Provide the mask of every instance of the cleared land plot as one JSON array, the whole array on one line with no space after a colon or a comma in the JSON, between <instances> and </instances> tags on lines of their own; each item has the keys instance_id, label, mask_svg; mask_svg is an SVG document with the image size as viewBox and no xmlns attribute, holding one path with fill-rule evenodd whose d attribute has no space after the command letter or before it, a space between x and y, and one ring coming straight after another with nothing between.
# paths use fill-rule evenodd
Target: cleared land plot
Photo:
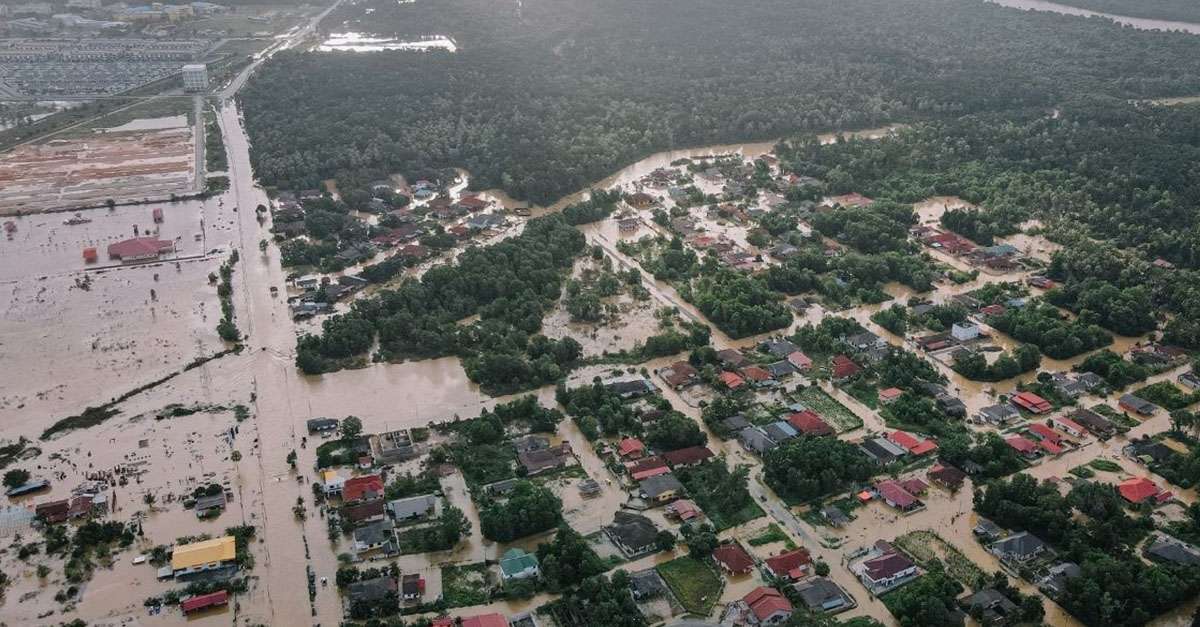
<instances>
[{"instance_id":1,"label":"cleared land plot","mask_svg":"<svg viewBox=\"0 0 1200 627\"><path fill-rule=\"evenodd\" d=\"M485 563L464 565L450 565L442 568L442 594L447 607L461 607L484 604L488 602L489 596L487 591L490 586L488 568Z\"/></svg>"},{"instance_id":2,"label":"cleared land plot","mask_svg":"<svg viewBox=\"0 0 1200 627\"><path fill-rule=\"evenodd\" d=\"M920 530L907 533L895 539L894 544L907 553L923 568L934 559L939 559L945 566L948 575L968 588L975 589L985 576L984 570L964 556L958 549L932 531Z\"/></svg>"},{"instance_id":3,"label":"cleared land plot","mask_svg":"<svg viewBox=\"0 0 1200 627\"><path fill-rule=\"evenodd\" d=\"M22 146L0 156L0 214L26 213L104 205L109 198L118 203L187 194L192 192L195 154L192 129L186 125L181 127L111 132L89 136L85 139L53 139L44 143Z\"/></svg>"},{"instance_id":4,"label":"cleared land plot","mask_svg":"<svg viewBox=\"0 0 1200 627\"><path fill-rule=\"evenodd\" d=\"M660 565L656 568L687 612L706 617L719 598L722 585L721 579L713 569L706 564L689 556L685 556Z\"/></svg>"}]
</instances>

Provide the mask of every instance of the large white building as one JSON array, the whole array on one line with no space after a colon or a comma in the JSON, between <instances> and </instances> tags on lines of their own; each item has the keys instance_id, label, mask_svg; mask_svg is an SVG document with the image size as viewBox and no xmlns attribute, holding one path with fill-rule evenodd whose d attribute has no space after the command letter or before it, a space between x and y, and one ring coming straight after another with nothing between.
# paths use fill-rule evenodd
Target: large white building
<instances>
[{"instance_id":1,"label":"large white building","mask_svg":"<svg viewBox=\"0 0 1200 627\"><path fill-rule=\"evenodd\" d=\"M189 64L182 67L183 85L186 91L202 91L207 90L209 85L206 67L204 64Z\"/></svg>"}]
</instances>

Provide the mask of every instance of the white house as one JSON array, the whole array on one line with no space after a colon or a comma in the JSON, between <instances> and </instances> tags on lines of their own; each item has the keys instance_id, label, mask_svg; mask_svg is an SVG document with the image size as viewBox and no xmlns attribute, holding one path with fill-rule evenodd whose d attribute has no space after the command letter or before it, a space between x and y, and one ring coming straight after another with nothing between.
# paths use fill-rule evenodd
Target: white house
<instances>
[{"instance_id":1,"label":"white house","mask_svg":"<svg viewBox=\"0 0 1200 627\"><path fill-rule=\"evenodd\" d=\"M980 328L975 323L956 323L952 325L951 334L953 338L961 342L973 340L980 336Z\"/></svg>"}]
</instances>

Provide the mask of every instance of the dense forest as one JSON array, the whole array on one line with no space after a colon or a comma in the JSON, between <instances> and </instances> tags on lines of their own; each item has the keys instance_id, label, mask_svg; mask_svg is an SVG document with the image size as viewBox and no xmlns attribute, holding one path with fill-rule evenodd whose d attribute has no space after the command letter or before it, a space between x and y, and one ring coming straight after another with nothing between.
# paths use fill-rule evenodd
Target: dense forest
<instances>
[{"instance_id":1,"label":"dense forest","mask_svg":"<svg viewBox=\"0 0 1200 627\"><path fill-rule=\"evenodd\" d=\"M680 146L771 138L806 130L862 128L943 115L1049 106L1074 96L1153 97L1200 94L1200 40L1189 35L1139 32L1103 21L1017 11L982 2L947 0L817 0L801 3L779 0L745 2L598 0L594 2L455 0L409 3L377 0L344 5L326 19L322 28L414 37L436 34L454 37L459 52L282 53L265 65L241 94L255 171L265 184L294 188L314 187L321 178L337 177L340 189L352 191L385 174L438 166L462 166L473 172L475 187L501 187L513 196L543 203L590 184L620 166L655 151Z\"/></svg>"}]
</instances>

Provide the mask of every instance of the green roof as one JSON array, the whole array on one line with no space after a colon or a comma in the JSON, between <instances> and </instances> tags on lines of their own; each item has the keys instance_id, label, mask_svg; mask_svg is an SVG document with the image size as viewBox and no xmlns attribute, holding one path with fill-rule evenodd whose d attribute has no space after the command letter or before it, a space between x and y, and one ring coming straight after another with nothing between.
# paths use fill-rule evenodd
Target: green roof
<instances>
[{"instance_id":1,"label":"green roof","mask_svg":"<svg viewBox=\"0 0 1200 627\"><path fill-rule=\"evenodd\" d=\"M502 570L506 576L514 575L522 572L530 568L535 568L539 565L536 556L519 548L512 548L503 555L500 561L500 565Z\"/></svg>"}]
</instances>

